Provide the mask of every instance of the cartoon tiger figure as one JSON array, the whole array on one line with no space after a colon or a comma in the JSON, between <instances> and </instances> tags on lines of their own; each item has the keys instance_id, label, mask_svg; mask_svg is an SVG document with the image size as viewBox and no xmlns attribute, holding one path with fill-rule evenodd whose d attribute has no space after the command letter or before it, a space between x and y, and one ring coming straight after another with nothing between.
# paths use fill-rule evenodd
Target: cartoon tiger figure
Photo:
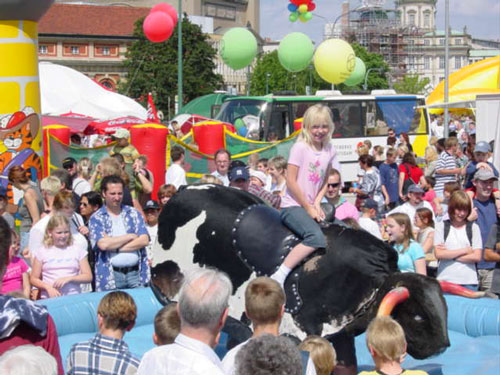
<instances>
[{"instance_id":1,"label":"cartoon tiger figure","mask_svg":"<svg viewBox=\"0 0 500 375\"><path fill-rule=\"evenodd\" d=\"M40 126L40 119L37 113L29 106L20 111L1 117L0 120L0 190L5 190L10 203L13 203L13 191L8 179L8 175L11 168L16 165L21 166L26 170L31 180L35 181L41 177L41 160L37 153L31 147L33 141L38 133Z\"/></svg>"}]
</instances>

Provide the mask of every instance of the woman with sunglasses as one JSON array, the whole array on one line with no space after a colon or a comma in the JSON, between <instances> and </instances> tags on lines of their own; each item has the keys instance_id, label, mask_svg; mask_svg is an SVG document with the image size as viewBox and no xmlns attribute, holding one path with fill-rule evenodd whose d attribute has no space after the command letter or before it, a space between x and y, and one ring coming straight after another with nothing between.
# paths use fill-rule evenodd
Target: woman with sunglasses
<instances>
[{"instance_id":1,"label":"woman with sunglasses","mask_svg":"<svg viewBox=\"0 0 500 375\"><path fill-rule=\"evenodd\" d=\"M102 207L103 203L101 196L97 192L93 191L89 191L89 192L82 194L79 207L80 214L83 218L86 226L89 220L93 213L97 211L98 209Z\"/></svg>"}]
</instances>

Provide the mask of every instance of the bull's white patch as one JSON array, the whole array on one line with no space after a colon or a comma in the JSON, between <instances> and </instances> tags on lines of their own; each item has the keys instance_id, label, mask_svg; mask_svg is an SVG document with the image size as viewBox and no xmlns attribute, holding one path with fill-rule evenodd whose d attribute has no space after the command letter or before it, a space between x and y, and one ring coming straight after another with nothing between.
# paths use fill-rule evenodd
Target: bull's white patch
<instances>
[{"instance_id":1,"label":"bull's white patch","mask_svg":"<svg viewBox=\"0 0 500 375\"><path fill-rule=\"evenodd\" d=\"M190 185L185 189L194 190L208 190L215 187L215 185L213 184L208 184L198 185L194 184L196 185Z\"/></svg>"}]
</instances>

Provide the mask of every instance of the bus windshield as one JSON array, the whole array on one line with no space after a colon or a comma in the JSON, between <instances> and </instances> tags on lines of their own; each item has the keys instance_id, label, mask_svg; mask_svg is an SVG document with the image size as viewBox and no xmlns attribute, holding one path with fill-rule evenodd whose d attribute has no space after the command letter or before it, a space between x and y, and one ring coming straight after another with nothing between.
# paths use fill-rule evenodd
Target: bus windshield
<instances>
[{"instance_id":1,"label":"bus windshield","mask_svg":"<svg viewBox=\"0 0 500 375\"><path fill-rule=\"evenodd\" d=\"M422 112L416 108L420 105L423 105L423 100L419 100L418 98L394 98L396 99L376 97L376 120L384 123L387 127L395 130L396 134L404 132L408 134L418 134L426 131L426 126L420 126L421 122L421 116Z\"/></svg>"},{"instance_id":2,"label":"bus windshield","mask_svg":"<svg viewBox=\"0 0 500 375\"><path fill-rule=\"evenodd\" d=\"M247 135L247 138L252 138L254 139L259 137L260 128L268 106L268 102L264 100L248 99L239 99L235 100L229 100L224 102L215 120L233 124L238 129L243 124L249 133L241 135ZM253 135L253 137L251 133L257 133Z\"/></svg>"}]
</instances>

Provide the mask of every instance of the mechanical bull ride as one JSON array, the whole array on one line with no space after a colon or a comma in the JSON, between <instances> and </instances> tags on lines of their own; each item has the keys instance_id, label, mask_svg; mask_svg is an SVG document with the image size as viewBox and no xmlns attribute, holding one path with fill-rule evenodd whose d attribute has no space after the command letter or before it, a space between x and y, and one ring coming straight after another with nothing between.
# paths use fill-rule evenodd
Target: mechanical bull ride
<instances>
[{"instance_id":1,"label":"mechanical bull ride","mask_svg":"<svg viewBox=\"0 0 500 375\"><path fill-rule=\"evenodd\" d=\"M443 352L449 345L447 326L447 307L438 281L417 274L399 273L397 266L397 253L391 247L364 231L356 230L332 223L323 228L328 243L327 248L316 251L293 271L285 282L287 298L287 313L282 326L284 330L302 338L309 334L328 335L337 350L340 363L355 370L354 336L363 332L376 312L390 314L403 326L408 343L408 351L414 358L421 359ZM244 309L244 291L248 280L254 275L270 275L299 240L295 235L282 225L277 211L267 206L258 198L244 191L217 185L189 185L172 197L162 212L159 221L159 240L164 250L154 251L153 266L168 260L175 260L184 271L194 265L215 267L226 272L233 282L235 293L230 302L230 314L239 319ZM399 298L402 293L406 298Z\"/></svg>"}]
</instances>

